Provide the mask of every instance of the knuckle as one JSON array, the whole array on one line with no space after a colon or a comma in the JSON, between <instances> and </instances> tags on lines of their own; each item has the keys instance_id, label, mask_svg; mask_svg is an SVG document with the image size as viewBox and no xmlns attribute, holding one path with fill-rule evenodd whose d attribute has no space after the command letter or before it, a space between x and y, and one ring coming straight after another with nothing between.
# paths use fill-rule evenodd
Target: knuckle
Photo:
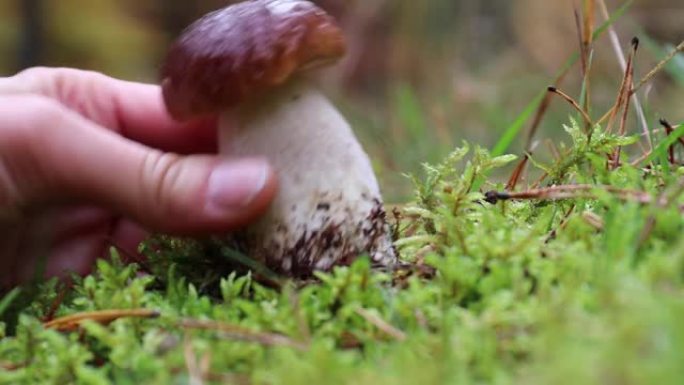
<instances>
[{"instance_id":1,"label":"knuckle","mask_svg":"<svg viewBox=\"0 0 684 385\"><path fill-rule=\"evenodd\" d=\"M53 68L47 76L52 87L53 94L59 96L70 93L68 92L79 84L88 83L93 83L104 76L94 71L83 70L70 68Z\"/></svg>"},{"instance_id":2,"label":"knuckle","mask_svg":"<svg viewBox=\"0 0 684 385\"><path fill-rule=\"evenodd\" d=\"M140 176L140 185L143 189L144 200L148 207L157 207L159 210L159 214L163 216L168 215L178 214L186 208L178 194L173 193L181 178L182 169L180 156L172 153L166 153L156 150L146 153L142 166Z\"/></svg>"}]
</instances>

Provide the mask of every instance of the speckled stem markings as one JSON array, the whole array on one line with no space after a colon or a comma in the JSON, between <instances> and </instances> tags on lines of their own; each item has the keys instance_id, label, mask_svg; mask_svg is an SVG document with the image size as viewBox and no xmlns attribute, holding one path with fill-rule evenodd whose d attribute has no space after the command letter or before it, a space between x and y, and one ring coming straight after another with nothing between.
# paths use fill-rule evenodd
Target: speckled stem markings
<instances>
[{"instance_id":1,"label":"speckled stem markings","mask_svg":"<svg viewBox=\"0 0 684 385\"><path fill-rule=\"evenodd\" d=\"M295 80L258 103L248 103L222 113L220 125L220 152L232 156L266 156L275 167L279 180L279 191L267 214L240 234L235 234L235 239L248 255L267 264L272 269L293 276L307 276L314 270L329 270L333 265L348 264L361 254L370 255L375 264L392 265L396 258L377 181L368 158L345 120L321 93L307 85L306 81Z\"/></svg>"}]
</instances>

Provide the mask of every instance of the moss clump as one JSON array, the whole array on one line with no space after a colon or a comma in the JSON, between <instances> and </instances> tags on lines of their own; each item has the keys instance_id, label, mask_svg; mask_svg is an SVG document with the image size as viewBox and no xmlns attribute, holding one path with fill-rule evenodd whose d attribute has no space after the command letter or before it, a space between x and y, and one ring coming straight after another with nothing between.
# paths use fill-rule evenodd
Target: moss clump
<instances>
[{"instance_id":1,"label":"moss clump","mask_svg":"<svg viewBox=\"0 0 684 385\"><path fill-rule=\"evenodd\" d=\"M396 210L398 246L407 265L396 271L375 271L363 257L351 266L338 268L306 284L275 279L263 271L223 273L221 269L201 271L191 263L195 257L212 267L210 254L223 254L201 242L154 241L155 257L144 267L120 264L115 256L110 262L100 261L94 274L77 280L70 289L51 281L41 284L29 305L21 310L16 328L0 329L0 384L169 384L174 383L297 384L308 383L353 384L441 384L474 383L528 384L681 383L684 358L684 244L681 190L676 170L656 166L646 171L627 165L606 172L605 154L633 140L596 132L589 142L574 122L568 128L571 140L561 160L540 167L558 183L589 183L599 186L588 194L561 200L548 199L487 203L481 191L502 186L487 184L487 174L513 160L510 156L492 158L484 149L459 148L440 165L425 165L425 178L415 178L416 202ZM87 320L79 329L63 332L46 329L39 320L86 311L135 308L157 309L161 316L151 319L123 317L106 324ZM627 190L654 197L651 203L616 192Z\"/></svg>"}]
</instances>

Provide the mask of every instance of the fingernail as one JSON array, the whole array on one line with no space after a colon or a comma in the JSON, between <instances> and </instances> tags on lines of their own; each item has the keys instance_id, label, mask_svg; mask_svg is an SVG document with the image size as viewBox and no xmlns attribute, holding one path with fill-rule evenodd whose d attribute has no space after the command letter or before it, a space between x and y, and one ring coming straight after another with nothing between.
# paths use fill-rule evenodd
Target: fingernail
<instances>
[{"instance_id":1,"label":"fingernail","mask_svg":"<svg viewBox=\"0 0 684 385\"><path fill-rule=\"evenodd\" d=\"M206 210L215 215L220 215L233 210L249 205L265 186L267 181L269 170L268 164L262 160L240 160L242 161L226 162L218 165L212 172L209 177Z\"/></svg>"}]
</instances>

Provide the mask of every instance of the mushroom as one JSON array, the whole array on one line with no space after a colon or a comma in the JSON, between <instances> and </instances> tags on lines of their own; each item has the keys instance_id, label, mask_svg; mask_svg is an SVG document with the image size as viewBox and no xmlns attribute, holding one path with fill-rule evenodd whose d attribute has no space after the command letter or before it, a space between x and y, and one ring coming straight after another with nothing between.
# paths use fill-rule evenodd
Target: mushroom
<instances>
[{"instance_id":1,"label":"mushroom","mask_svg":"<svg viewBox=\"0 0 684 385\"><path fill-rule=\"evenodd\" d=\"M345 54L345 38L333 18L311 2L302 0L250 0L208 14L189 26L171 47L162 70L162 87L165 102L170 113L177 121L208 114L219 114L219 152L226 156L264 156L271 162L279 178L279 190L265 215L244 229L225 238L248 254L278 272L293 276L308 276L315 270L329 270L332 266L351 263L357 256L367 254L376 265L390 265L397 261L377 181L368 158L347 122L331 103L315 86L310 74L311 70L336 61Z\"/></svg>"}]
</instances>

